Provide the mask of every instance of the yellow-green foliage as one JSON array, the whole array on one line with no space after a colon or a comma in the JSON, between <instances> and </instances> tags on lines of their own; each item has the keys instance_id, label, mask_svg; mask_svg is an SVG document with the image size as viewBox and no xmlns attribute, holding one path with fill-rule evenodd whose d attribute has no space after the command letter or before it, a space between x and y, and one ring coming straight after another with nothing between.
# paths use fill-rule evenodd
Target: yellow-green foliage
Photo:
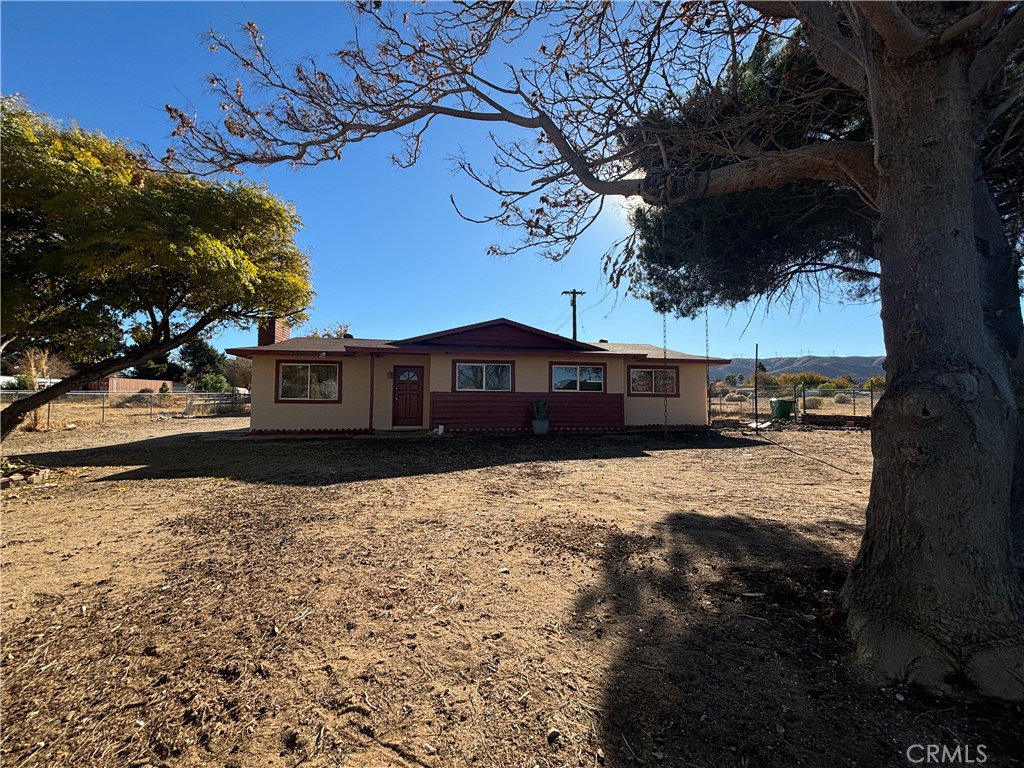
<instances>
[{"instance_id":1,"label":"yellow-green foliage","mask_svg":"<svg viewBox=\"0 0 1024 768\"><path fill-rule=\"evenodd\" d=\"M125 341L137 348L173 337L190 327L230 323L248 326L253 316L294 314L308 306L312 297L308 256L295 245L294 237L301 223L293 207L256 185L204 180L154 169L124 143L34 114L19 98L2 99L2 211L3 219L2 330L4 341L72 351L79 362L103 359Z\"/></svg>"},{"instance_id":2,"label":"yellow-green foliage","mask_svg":"<svg viewBox=\"0 0 1024 768\"><path fill-rule=\"evenodd\" d=\"M796 385L803 385L808 388L814 388L823 383L829 380L827 376L814 372L801 372L797 373L782 373L777 377L777 381L780 386L786 387Z\"/></svg>"}]
</instances>

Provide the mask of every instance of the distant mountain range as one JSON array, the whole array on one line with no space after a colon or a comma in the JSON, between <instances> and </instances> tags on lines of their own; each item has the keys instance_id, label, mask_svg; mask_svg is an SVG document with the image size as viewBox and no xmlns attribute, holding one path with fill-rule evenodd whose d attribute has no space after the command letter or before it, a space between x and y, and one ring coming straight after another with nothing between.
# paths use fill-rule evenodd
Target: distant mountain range
<instances>
[{"instance_id":1,"label":"distant mountain range","mask_svg":"<svg viewBox=\"0 0 1024 768\"><path fill-rule=\"evenodd\" d=\"M803 356L791 357L762 358L760 361L772 375L813 371L832 378L848 375L859 383L874 375L884 376L885 372L882 366L885 360L884 356L873 357L867 356ZM755 367L754 358L735 358L731 364L711 367L710 371L712 380L722 378L728 374L743 374L749 378Z\"/></svg>"}]
</instances>

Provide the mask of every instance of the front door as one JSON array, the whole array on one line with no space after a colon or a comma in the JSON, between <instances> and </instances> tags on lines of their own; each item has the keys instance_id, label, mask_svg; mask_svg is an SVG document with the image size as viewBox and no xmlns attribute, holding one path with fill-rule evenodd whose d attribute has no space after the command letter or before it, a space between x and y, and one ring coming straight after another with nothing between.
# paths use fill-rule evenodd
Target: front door
<instances>
[{"instance_id":1,"label":"front door","mask_svg":"<svg viewBox=\"0 0 1024 768\"><path fill-rule=\"evenodd\" d=\"M393 426L422 426L423 420L423 366L395 366L393 371L394 393Z\"/></svg>"}]
</instances>

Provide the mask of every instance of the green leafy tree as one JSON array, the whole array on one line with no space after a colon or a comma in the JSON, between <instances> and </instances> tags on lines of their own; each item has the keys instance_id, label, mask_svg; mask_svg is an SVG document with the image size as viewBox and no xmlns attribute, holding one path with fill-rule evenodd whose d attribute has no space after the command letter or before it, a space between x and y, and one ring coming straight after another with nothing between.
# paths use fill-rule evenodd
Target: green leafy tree
<instances>
[{"instance_id":1,"label":"green leafy tree","mask_svg":"<svg viewBox=\"0 0 1024 768\"><path fill-rule=\"evenodd\" d=\"M210 392L217 393L227 391L230 387L226 377L220 374L210 373L201 374L195 381L194 386L195 391L202 392Z\"/></svg>"},{"instance_id":2,"label":"green leafy tree","mask_svg":"<svg viewBox=\"0 0 1024 768\"><path fill-rule=\"evenodd\" d=\"M791 373L787 372L779 375L778 379L780 386L789 386L798 385L810 388L813 388L828 381L828 377L815 372L803 372Z\"/></svg>"},{"instance_id":3,"label":"green leafy tree","mask_svg":"<svg viewBox=\"0 0 1024 768\"><path fill-rule=\"evenodd\" d=\"M835 377L828 382L832 389L851 389L856 388L857 384L850 375L841 375L843 376Z\"/></svg>"},{"instance_id":4,"label":"green leafy tree","mask_svg":"<svg viewBox=\"0 0 1024 768\"><path fill-rule=\"evenodd\" d=\"M859 299L873 292L878 273L872 249L873 212L854 191L839 184L799 180L775 188L751 189L696 201L684 207L639 207L630 216L638 237L636 249L611 272L614 283L628 276L631 293L650 300L659 310L692 317L710 306L734 307L751 299L793 297L801 287L837 286L847 296ZM819 68L800 33L773 49L770 35L760 39L748 60L737 64L732 76L735 92L725 99L719 86L710 83L692 90L682 101L675 94L645 116L641 129L677 133L695 125L706 128L756 115L747 125L749 145L802 146L810 129L842 141L864 141L870 137L870 116L858 94ZM624 131L623 142L644 151L649 170L662 170L667 156L644 145L643 132ZM686 157L688 166L709 171L731 162L710 151ZM673 141L672 151L693 154L693 148ZM797 92L810 95L800 103L792 97Z\"/></svg>"},{"instance_id":5,"label":"green leafy tree","mask_svg":"<svg viewBox=\"0 0 1024 768\"><path fill-rule=\"evenodd\" d=\"M4 389L18 391L27 391L34 392L37 388L37 382L34 376L29 373L19 373L14 377L14 381L4 385Z\"/></svg>"},{"instance_id":6,"label":"green leafy tree","mask_svg":"<svg viewBox=\"0 0 1024 768\"><path fill-rule=\"evenodd\" d=\"M194 381L199 379L205 375L224 375L227 357L224 353L220 352L207 341L202 339L197 339L182 345L178 352L187 374L188 378Z\"/></svg>"},{"instance_id":7,"label":"green leafy tree","mask_svg":"<svg viewBox=\"0 0 1024 768\"><path fill-rule=\"evenodd\" d=\"M862 387L866 389L872 389L877 391L884 390L886 386L886 380L884 376L878 375L874 375L865 380Z\"/></svg>"},{"instance_id":8,"label":"green leafy tree","mask_svg":"<svg viewBox=\"0 0 1024 768\"><path fill-rule=\"evenodd\" d=\"M800 181L769 189L752 189L694 202L686 206L640 207L630 215L638 238L634 258L620 259L610 277L616 283L628 276L631 293L650 300L658 310L692 318L710 306L733 307L752 300L795 300L805 292L836 295L842 300L857 301L877 296L879 269L872 242L876 212L854 189L826 181ZM678 132L688 127L743 123L750 143L796 149L807 144L808 133L844 141L866 141L872 133L870 110L856 91L820 68L799 29L791 38L773 46L776 36L761 38L749 58L737 67L735 99L726 99L718 86L697 87L682 103L675 97L647 115L642 123L645 130L654 125L664 132ZM1020 246L1024 222L1024 155L1014 127L1024 120L1024 102L1019 100L989 127L982 150L982 163L1009 238ZM729 165L733 160L710 152L689 159L691 167L711 170ZM658 172L664 165L661 153L647 149L648 170ZM625 132L628 141L636 132Z\"/></svg>"},{"instance_id":9,"label":"green leafy tree","mask_svg":"<svg viewBox=\"0 0 1024 768\"><path fill-rule=\"evenodd\" d=\"M2 100L2 300L0 336L6 352L33 347L60 353L78 367L76 372L33 396L9 405L1 414L4 437L33 409L90 381L142 364L199 337L206 330L227 324L248 328L256 317L269 314L284 315L302 310L311 300L308 257L293 242L300 222L293 209L261 188L249 184L213 182L155 170L123 144L94 133L56 123L11 97Z\"/></svg>"},{"instance_id":10,"label":"green leafy tree","mask_svg":"<svg viewBox=\"0 0 1024 768\"><path fill-rule=\"evenodd\" d=\"M184 367L170 359L170 353L155 356L151 359L132 368L131 373L135 378L152 379L163 379L178 382L185 382L186 371Z\"/></svg>"},{"instance_id":11,"label":"green leafy tree","mask_svg":"<svg viewBox=\"0 0 1024 768\"><path fill-rule=\"evenodd\" d=\"M347 146L390 133L406 139L397 163L415 163L430 127L453 119L514 126L515 136L496 136L497 158L489 171L462 157L457 165L501 197L495 213L482 219L519 230L524 237L506 252L530 247L559 259L587 232L608 197L631 197L649 206L683 208L747 191L823 186L857 196L871 214L871 249L886 344L888 385L873 414L873 475L864 539L841 598L858 653L876 676L949 692L964 682L991 696L1024 702L1024 492L1024 330L1020 301L1020 218L1005 206L1022 198L1020 98L1024 49L1024 6L1020 3L813 2L746 0L742 3L476 3L417 6L367 2L355 6L369 29L321 63L310 58L292 67L274 62L259 27L249 22L240 41L212 32L210 47L234 60L250 88L227 76L212 79L220 107L212 123L171 108L178 140L166 161L222 171L250 164L312 165L341 158ZM815 65L846 87L869 119L862 133L830 130L813 106L823 101L821 92L782 80L782 99L746 109L742 65L764 35L790 39L813 57ZM709 107L690 121L647 119L703 90ZM613 246L608 269L613 274L633 257L635 240ZM991 152L1004 156L992 176Z\"/></svg>"}]
</instances>

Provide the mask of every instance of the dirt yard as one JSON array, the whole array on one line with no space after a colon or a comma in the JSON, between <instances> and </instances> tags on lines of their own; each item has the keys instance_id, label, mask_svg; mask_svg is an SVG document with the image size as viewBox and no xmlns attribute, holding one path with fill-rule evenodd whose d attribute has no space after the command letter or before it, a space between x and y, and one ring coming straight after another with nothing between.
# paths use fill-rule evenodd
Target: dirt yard
<instances>
[{"instance_id":1,"label":"dirt yard","mask_svg":"<svg viewBox=\"0 0 1024 768\"><path fill-rule=\"evenodd\" d=\"M938 700L903 687L876 689L861 683L836 611L837 593L859 542L870 474L869 434L843 431L784 431L759 438L733 431L711 436L445 437L276 440L237 437L245 418L209 418L14 435L3 447L8 455L57 469L49 483L4 491L2 567L3 725L1 762L6 766L438 766L584 766L775 767L906 766L911 745L945 745L987 766L1024 766L1020 708Z\"/></svg>"}]
</instances>

